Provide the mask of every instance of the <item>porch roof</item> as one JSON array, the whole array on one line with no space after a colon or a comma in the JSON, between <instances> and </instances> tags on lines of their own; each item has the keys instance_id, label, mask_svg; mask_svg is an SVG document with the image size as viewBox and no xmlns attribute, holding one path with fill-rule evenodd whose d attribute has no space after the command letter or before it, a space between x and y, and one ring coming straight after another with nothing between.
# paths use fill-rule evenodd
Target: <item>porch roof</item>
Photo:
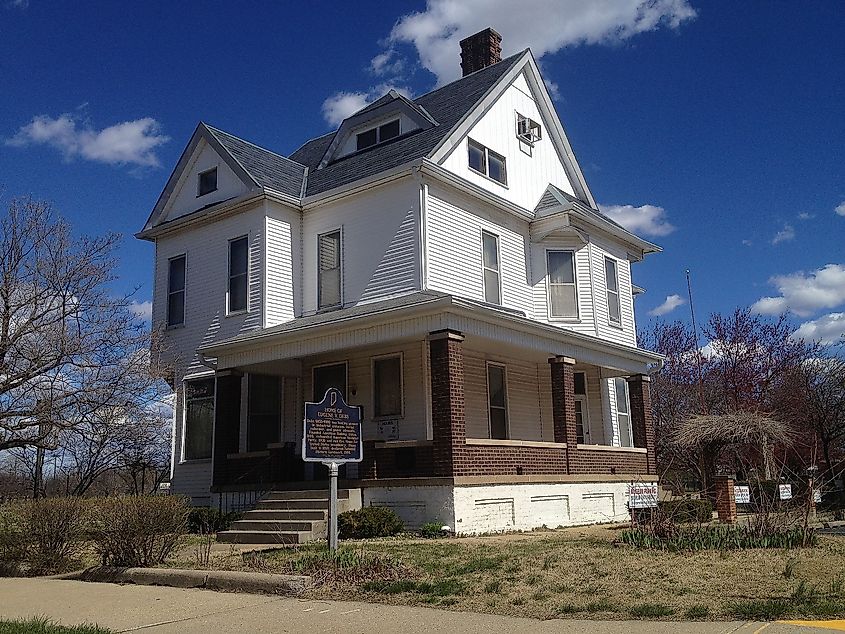
<instances>
[{"instance_id":1,"label":"porch roof","mask_svg":"<svg viewBox=\"0 0 845 634\"><path fill-rule=\"evenodd\" d=\"M615 343L530 319L521 312L435 291L422 291L374 302L298 318L276 326L243 333L235 337L204 345L198 349L199 354L210 362L215 359L217 368L222 369L283 359L298 358L339 350L403 339L423 338L431 331L451 329L470 335L539 351L550 356L556 355L572 357L583 362L633 373L646 373L664 359L661 355L634 347Z\"/></svg>"}]
</instances>

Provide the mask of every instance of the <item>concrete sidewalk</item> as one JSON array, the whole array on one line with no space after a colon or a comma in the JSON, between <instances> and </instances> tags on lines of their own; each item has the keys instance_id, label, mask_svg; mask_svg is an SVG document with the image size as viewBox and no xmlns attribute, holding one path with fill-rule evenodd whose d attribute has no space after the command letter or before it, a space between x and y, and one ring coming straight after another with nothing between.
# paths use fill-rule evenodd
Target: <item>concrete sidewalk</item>
<instances>
[{"instance_id":1,"label":"concrete sidewalk","mask_svg":"<svg viewBox=\"0 0 845 634\"><path fill-rule=\"evenodd\" d=\"M306 600L258 595L222 593L204 590L143 586L123 586L101 583L40 579L0 579L0 619L46 616L62 624L94 623L121 632L143 631L180 634L205 634L233 632L307 632L377 634L392 632L486 634L497 632L544 634L552 632L578 634L590 632L626 633L758 634L765 630L766 634L809 633L815 630L793 625L744 622L689 623L634 621L590 621L560 620L546 621L432 609L349 602Z\"/></svg>"}]
</instances>

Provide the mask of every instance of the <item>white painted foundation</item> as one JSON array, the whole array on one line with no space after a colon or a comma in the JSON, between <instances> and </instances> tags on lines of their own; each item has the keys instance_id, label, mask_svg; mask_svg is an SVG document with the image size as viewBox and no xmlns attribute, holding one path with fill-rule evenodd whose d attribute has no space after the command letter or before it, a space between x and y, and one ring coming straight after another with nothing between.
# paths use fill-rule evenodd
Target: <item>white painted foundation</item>
<instances>
[{"instance_id":1,"label":"white painted foundation","mask_svg":"<svg viewBox=\"0 0 845 634\"><path fill-rule=\"evenodd\" d=\"M367 487L362 489L362 501L364 506L384 506L393 509L403 521L407 529L417 529L427 522L436 522L453 527L455 519L453 486L402 486L400 487Z\"/></svg>"}]
</instances>

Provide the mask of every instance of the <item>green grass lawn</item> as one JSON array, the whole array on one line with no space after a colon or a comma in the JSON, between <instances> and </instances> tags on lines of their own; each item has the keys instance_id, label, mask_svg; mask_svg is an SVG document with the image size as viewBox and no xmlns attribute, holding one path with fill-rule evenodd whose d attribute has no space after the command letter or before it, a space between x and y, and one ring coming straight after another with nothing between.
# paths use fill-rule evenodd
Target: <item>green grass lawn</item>
<instances>
[{"instance_id":1,"label":"green grass lawn","mask_svg":"<svg viewBox=\"0 0 845 634\"><path fill-rule=\"evenodd\" d=\"M29 619L25 620L0 620L0 634L110 634L111 630L100 628L95 626L87 625L68 627L55 624L48 620L44 619Z\"/></svg>"},{"instance_id":2,"label":"green grass lawn","mask_svg":"<svg viewBox=\"0 0 845 634\"><path fill-rule=\"evenodd\" d=\"M343 599L359 599L397 604L425 605L537 618L676 619L708 620L723 619L771 619L791 617L845 617L845 539L821 536L817 547L800 550L705 551L693 553L670 553L615 546L618 530L592 527L525 534L470 538L427 540L402 538L345 543L337 560L332 560L323 546L284 548L248 554L220 553L212 561L211 568L313 574L317 583L307 596ZM188 559L170 565L192 566Z\"/></svg>"}]
</instances>

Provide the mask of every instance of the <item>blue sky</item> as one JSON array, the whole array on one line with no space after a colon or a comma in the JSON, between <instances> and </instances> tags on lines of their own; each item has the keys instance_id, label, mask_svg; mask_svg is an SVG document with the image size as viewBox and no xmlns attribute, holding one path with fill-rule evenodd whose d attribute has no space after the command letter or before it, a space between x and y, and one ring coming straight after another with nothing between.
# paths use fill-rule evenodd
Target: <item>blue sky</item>
<instances>
[{"instance_id":1,"label":"blue sky","mask_svg":"<svg viewBox=\"0 0 845 634\"><path fill-rule=\"evenodd\" d=\"M117 289L139 287L138 302L151 299L153 247L131 237L142 225L199 119L285 154L332 127L329 123L393 87L418 95L458 74L457 39L489 25L501 32L506 55L530 45L556 98L556 106L596 199L618 218L663 246L665 251L634 267L635 281L648 291L637 299L638 320L642 326L655 308L677 306L663 318L687 318L688 307L669 296L687 297L683 271L691 269L698 315L752 305L764 315L788 311L803 335L833 339L845 330L845 13L843 2L706 2L691 0L525 0L517 4L503 0L432 0L425 2L190 3L49 3L38 0L0 0L0 186L3 198L25 194L48 200L83 233L117 231L124 234Z\"/></svg>"}]
</instances>

